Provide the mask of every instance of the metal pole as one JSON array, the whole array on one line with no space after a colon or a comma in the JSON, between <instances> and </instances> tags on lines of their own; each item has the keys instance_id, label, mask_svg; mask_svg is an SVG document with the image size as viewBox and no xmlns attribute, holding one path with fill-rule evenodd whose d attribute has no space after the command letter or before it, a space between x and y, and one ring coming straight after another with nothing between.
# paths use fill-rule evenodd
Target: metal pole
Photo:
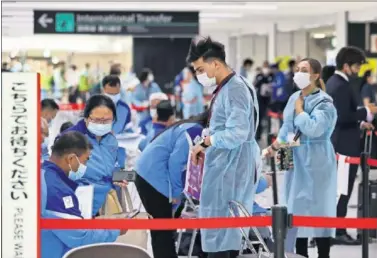
<instances>
[{"instance_id":1,"label":"metal pole","mask_svg":"<svg viewBox=\"0 0 377 258\"><path fill-rule=\"evenodd\" d=\"M360 158L360 162L362 173L362 185L363 189L362 194L362 217L364 218L368 218L369 216L369 169L370 169L367 161L368 161L370 154L371 153L366 152L362 152ZM369 256L369 230L367 229L363 229L362 232L362 258L368 258Z\"/></svg>"},{"instance_id":2,"label":"metal pole","mask_svg":"<svg viewBox=\"0 0 377 258\"><path fill-rule=\"evenodd\" d=\"M287 232L288 224L288 217L287 206L275 205L272 208L272 230L274 242L274 258L285 258L285 240Z\"/></svg>"}]
</instances>

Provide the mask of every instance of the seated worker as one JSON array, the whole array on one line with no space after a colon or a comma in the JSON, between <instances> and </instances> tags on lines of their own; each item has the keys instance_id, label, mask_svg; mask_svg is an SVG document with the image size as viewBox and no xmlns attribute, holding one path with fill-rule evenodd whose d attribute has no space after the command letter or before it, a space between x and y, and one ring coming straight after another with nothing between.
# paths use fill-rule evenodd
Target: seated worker
<instances>
[{"instance_id":1,"label":"seated worker","mask_svg":"<svg viewBox=\"0 0 377 258\"><path fill-rule=\"evenodd\" d=\"M147 135L147 134L152 128L152 122L154 117L156 117L156 108L160 101L167 100L169 99L167 95L165 93L159 92L157 92L150 95L149 100L150 111L148 115L144 117L144 119L143 120L139 120L139 127L141 128L141 132L143 135Z\"/></svg>"},{"instance_id":2,"label":"seated worker","mask_svg":"<svg viewBox=\"0 0 377 258\"><path fill-rule=\"evenodd\" d=\"M114 134L119 134L125 131L130 126L131 118L131 111L129 107L126 103L121 100L121 81L117 75L108 75L103 78L102 83L103 91L105 95L112 99L116 107L117 116L112 126L112 130Z\"/></svg>"},{"instance_id":3,"label":"seated worker","mask_svg":"<svg viewBox=\"0 0 377 258\"><path fill-rule=\"evenodd\" d=\"M64 134L56 140L52 148L52 153L50 159L44 162L42 166L42 210L42 218L49 218L74 219L82 219L78 201L75 192L78 185L70 179L75 173L86 173L86 164L89 159L92 146L84 135L78 132L73 131ZM118 236L126 233L126 230L42 230L41 234L42 252L42 258L59 258L63 257L65 253L71 249L85 245L108 242L114 242Z\"/></svg>"},{"instance_id":4,"label":"seated worker","mask_svg":"<svg viewBox=\"0 0 377 258\"><path fill-rule=\"evenodd\" d=\"M43 99L41 102L41 115L47 122L50 127L51 125L52 120L56 117L58 110L59 112L59 107L57 103L52 99Z\"/></svg>"},{"instance_id":5,"label":"seated worker","mask_svg":"<svg viewBox=\"0 0 377 258\"><path fill-rule=\"evenodd\" d=\"M180 203L180 198L184 188L184 181L182 180L189 156L190 140L193 141L197 136L201 136L203 128L207 125L208 115L208 111L192 119L179 121L168 127L155 137L147 146L141 154L137 162L136 169L137 175L135 183L138 192L143 205L147 212L154 218L173 218L173 206ZM164 231L159 231L151 230L152 245L154 258L168 258L178 257L175 249L174 230Z\"/></svg>"},{"instance_id":6,"label":"seated worker","mask_svg":"<svg viewBox=\"0 0 377 258\"><path fill-rule=\"evenodd\" d=\"M149 110L150 106L149 105L149 100L152 93L161 92L161 90L157 83L154 82L154 77L152 72L149 68L144 68L139 75L138 78L140 82L134 89L132 93L132 98L131 102L132 104L132 108L138 111L138 114L140 122L144 120L150 116Z\"/></svg>"},{"instance_id":7,"label":"seated worker","mask_svg":"<svg viewBox=\"0 0 377 258\"><path fill-rule=\"evenodd\" d=\"M93 147L91 158L87 163L87 168L86 173L76 173L71 175L71 179L80 184L90 184L94 186L93 215L94 217L105 203L108 194L114 187L112 177L117 162L118 146L118 142L114 135L111 132L113 122L116 116L116 109L112 100L108 97L104 95L93 95L86 103L84 111L84 119L80 120L77 124L63 132L58 138L70 131L78 131L85 135Z\"/></svg>"},{"instance_id":8,"label":"seated worker","mask_svg":"<svg viewBox=\"0 0 377 258\"><path fill-rule=\"evenodd\" d=\"M157 114L152 123L152 130L148 132L147 136L140 142L138 147L140 151L143 151L149 142L157 135L167 127L174 123L175 119L174 113L174 109L171 104L169 100L165 100L160 102L157 106Z\"/></svg>"},{"instance_id":9,"label":"seated worker","mask_svg":"<svg viewBox=\"0 0 377 258\"><path fill-rule=\"evenodd\" d=\"M47 120L42 117L41 120L41 141L42 139L41 146L41 161L47 160L49 157L48 143L49 133L49 129Z\"/></svg>"},{"instance_id":10,"label":"seated worker","mask_svg":"<svg viewBox=\"0 0 377 258\"><path fill-rule=\"evenodd\" d=\"M256 194L259 194L263 192L272 185L272 177L268 175L262 175L258 183L256 191ZM267 245L270 249L272 252L273 243L271 239L271 233L268 227L257 227L257 229L265 241ZM260 206L257 202L254 202L253 209L253 216L264 216L269 214L269 210ZM253 231L251 230L249 234L250 240L255 241L253 240L257 240L257 238Z\"/></svg>"},{"instance_id":11,"label":"seated worker","mask_svg":"<svg viewBox=\"0 0 377 258\"><path fill-rule=\"evenodd\" d=\"M68 121L64 123L63 123L60 128L60 133L64 132L64 131L73 126L73 123L69 121Z\"/></svg>"}]
</instances>

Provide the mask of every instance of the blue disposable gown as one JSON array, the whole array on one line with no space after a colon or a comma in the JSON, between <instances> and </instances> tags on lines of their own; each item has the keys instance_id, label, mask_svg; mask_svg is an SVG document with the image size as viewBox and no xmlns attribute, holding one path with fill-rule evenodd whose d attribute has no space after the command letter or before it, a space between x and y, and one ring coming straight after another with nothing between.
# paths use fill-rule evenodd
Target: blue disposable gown
<instances>
[{"instance_id":1,"label":"blue disposable gown","mask_svg":"<svg viewBox=\"0 0 377 258\"><path fill-rule=\"evenodd\" d=\"M78 201L75 192L77 184L69 179L57 165L49 161L45 161L42 166L41 179L42 183L41 188L42 208L42 218L82 219ZM42 230L41 234L42 254L41 258L61 258L68 251L73 248L79 247L84 245L107 242L114 242L119 235L120 231L118 230Z\"/></svg>"},{"instance_id":2,"label":"blue disposable gown","mask_svg":"<svg viewBox=\"0 0 377 258\"><path fill-rule=\"evenodd\" d=\"M144 86L143 84L138 84L135 88L132 94L132 104L138 107L143 106L144 102L148 101L149 103L149 98L151 94L159 92L161 92L161 90L157 83L153 82L148 86ZM143 121L146 117L150 116L149 109L144 110L146 111L138 112L138 114L140 121Z\"/></svg>"},{"instance_id":3,"label":"blue disposable gown","mask_svg":"<svg viewBox=\"0 0 377 258\"><path fill-rule=\"evenodd\" d=\"M300 139L300 146L293 148L294 169L285 172L284 202L288 207L288 211L294 215L307 216L319 216L336 217L337 195L337 173L336 158L334 149L330 139L337 120L337 113L330 96L321 90L304 98L304 111L298 115L295 114L295 102L299 96L300 91L293 94L290 98L284 112L284 121L278 135L278 140L287 142L288 133L295 133L298 128L302 133ZM333 237L335 233L335 229L329 228L299 228L297 237ZM309 113L316 104L318 104L309 116ZM318 103L325 99L331 101Z\"/></svg>"},{"instance_id":4,"label":"blue disposable gown","mask_svg":"<svg viewBox=\"0 0 377 258\"><path fill-rule=\"evenodd\" d=\"M93 147L90 158L87 163L87 168L86 172L82 178L76 181L76 183L84 185L90 184L94 186L93 213L93 217L97 214L99 210L105 202L108 193L112 188L113 190L112 177L117 161L118 151L118 142L112 133L106 134L99 142L96 138L87 128L83 119L74 126L68 129L64 133L70 131L78 131L84 134L92 145Z\"/></svg>"},{"instance_id":5,"label":"blue disposable gown","mask_svg":"<svg viewBox=\"0 0 377 258\"><path fill-rule=\"evenodd\" d=\"M182 95L183 109L183 115L184 119L188 119L192 116L196 116L204 111L203 94L202 87L197 81L193 79L190 83L184 86Z\"/></svg>"},{"instance_id":6,"label":"blue disposable gown","mask_svg":"<svg viewBox=\"0 0 377 258\"><path fill-rule=\"evenodd\" d=\"M233 75L220 91L213 105L212 114L209 128L212 146L207 148L204 169L204 173L200 203L200 217L208 218L219 217L230 217L231 215L228 207L229 201L235 200L244 205L252 215L254 197L256 189L255 184L258 177L256 164L260 162L260 150L255 138L255 132L258 122L255 124L254 110L259 109L254 88L250 88L253 92L253 97L245 82L246 80L237 75ZM203 251L208 252L215 252L231 250L238 250L241 245L241 241L242 237L238 228L231 229L205 229L201 230Z\"/></svg>"}]
</instances>

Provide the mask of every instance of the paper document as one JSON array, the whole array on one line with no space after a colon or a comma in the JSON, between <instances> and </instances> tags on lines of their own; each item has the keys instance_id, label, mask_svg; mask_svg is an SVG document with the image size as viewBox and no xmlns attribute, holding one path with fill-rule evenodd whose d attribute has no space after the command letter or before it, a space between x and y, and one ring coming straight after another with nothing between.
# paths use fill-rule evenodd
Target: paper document
<instances>
[{"instance_id":1,"label":"paper document","mask_svg":"<svg viewBox=\"0 0 377 258\"><path fill-rule=\"evenodd\" d=\"M76 190L75 192L77 199L78 197L79 204L79 208L84 219L91 219L92 217L93 202L94 188L92 185L87 185L83 186L79 186Z\"/></svg>"},{"instance_id":2,"label":"paper document","mask_svg":"<svg viewBox=\"0 0 377 258\"><path fill-rule=\"evenodd\" d=\"M349 168L350 164L348 163L346 163L346 156L342 155L339 154L338 164L337 175L337 194L339 199L340 195L348 195L348 188L349 172Z\"/></svg>"}]
</instances>

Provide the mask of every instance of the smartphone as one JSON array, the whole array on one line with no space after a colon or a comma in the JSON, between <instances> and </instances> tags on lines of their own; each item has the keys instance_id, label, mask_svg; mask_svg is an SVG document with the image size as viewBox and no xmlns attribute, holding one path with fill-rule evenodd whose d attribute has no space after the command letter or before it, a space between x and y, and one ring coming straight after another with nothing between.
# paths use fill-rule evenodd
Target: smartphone
<instances>
[{"instance_id":1,"label":"smartphone","mask_svg":"<svg viewBox=\"0 0 377 258\"><path fill-rule=\"evenodd\" d=\"M121 182L125 180L129 182L134 182L136 179L136 172L133 170L125 170L121 169L119 170L114 172L112 178L113 182Z\"/></svg>"}]
</instances>

